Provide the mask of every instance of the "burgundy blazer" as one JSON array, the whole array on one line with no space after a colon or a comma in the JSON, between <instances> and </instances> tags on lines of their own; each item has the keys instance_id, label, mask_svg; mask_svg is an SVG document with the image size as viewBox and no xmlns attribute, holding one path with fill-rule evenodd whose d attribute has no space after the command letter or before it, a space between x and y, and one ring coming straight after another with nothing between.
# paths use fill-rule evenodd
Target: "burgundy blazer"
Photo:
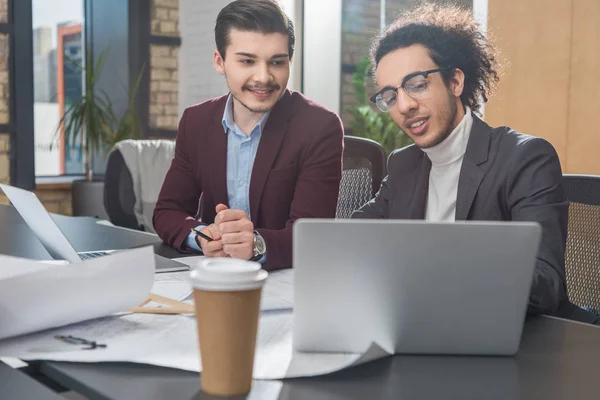
<instances>
[{"instance_id":1,"label":"burgundy blazer","mask_svg":"<svg viewBox=\"0 0 600 400\"><path fill-rule=\"evenodd\" d=\"M296 92L286 90L283 96L272 109L262 134L252 171L249 193L249 202L252 220L256 230L265 238L267 249L267 261L264 268L268 270L292 266L292 225L297 218L335 218L342 172L343 128L338 116ZM199 225L194 216L198 215L199 197L203 195L201 221L208 224L213 222L216 214L215 207L220 203L228 205L226 178L227 136L221 123L227 96L223 96L187 108L180 120L174 157L163 184L153 215L154 228L164 242L184 252L190 252L185 243L191 228Z\"/></svg>"}]
</instances>

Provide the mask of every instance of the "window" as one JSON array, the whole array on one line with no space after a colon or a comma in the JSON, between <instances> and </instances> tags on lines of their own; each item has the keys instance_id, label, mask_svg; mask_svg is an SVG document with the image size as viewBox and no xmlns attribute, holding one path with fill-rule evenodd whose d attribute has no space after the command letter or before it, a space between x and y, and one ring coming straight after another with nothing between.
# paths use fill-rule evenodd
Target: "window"
<instances>
[{"instance_id":1,"label":"window","mask_svg":"<svg viewBox=\"0 0 600 400\"><path fill-rule=\"evenodd\" d=\"M35 176L79 175L83 173L83 153L79 145L69 147L65 145L63 138L57 128L62 117L71 104L83 95L83 75L80 67L84 64L84 7L83 0L32 0L34 87L34 124Z\"/></svg>"}]
</instances>

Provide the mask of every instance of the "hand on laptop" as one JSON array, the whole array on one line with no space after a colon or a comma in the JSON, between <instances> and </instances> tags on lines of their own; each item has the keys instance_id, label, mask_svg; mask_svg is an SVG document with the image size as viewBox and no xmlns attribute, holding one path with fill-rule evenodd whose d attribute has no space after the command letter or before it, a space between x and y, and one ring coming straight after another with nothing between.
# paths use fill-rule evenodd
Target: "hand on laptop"
<instances>
[{"instance_id":1,"label":"hand on laptop","mask_svg":"<svg viewBox=\"0 0 600 400\"><path fill-rule=\"evenodd\" d=\"M215 224L221 237L224 252L233 258L248 260L253 257L254 237L254 226L245 211L232 209L220 203L216 208L217 214L215 220Z\"/></svg>"},{"instance_id":2,"label":"hand on laptop","mask_svg":"<svg viewBox=\"0 0 600 400\"><path fill-rule=\"evenodd\" d=\"M223 243L216 224L213 223L201 229L200 231L213 239L213 241L208 241L204 239L199 236L198 235L196 239L199 245L202 249L204 255L210 257L227 257L228 255L224 252L223 247Z\"/></svg>"}]
</instances>

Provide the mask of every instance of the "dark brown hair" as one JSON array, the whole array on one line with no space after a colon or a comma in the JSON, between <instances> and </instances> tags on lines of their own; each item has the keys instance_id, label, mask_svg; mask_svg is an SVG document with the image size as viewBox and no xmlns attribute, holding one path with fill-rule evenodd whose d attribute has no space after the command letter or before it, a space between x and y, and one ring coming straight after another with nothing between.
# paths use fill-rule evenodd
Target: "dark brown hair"
<instances>
[{"instance_id":1,"label":"dark brown hair","mask_svg":"<svg viewBox=\"0 0 600 400\"><path fill-rule=\"evenodd\" d=\"M217 48L222 58L225 59L226 49L230 42L229 34L232 28L242 31L257 32L265 34L276 33L280 33L288 35L288 51L290 59L293 57L295 39L293 24L281 7L275 0L237 0L230 3L221 10L216 20L215 33L215 40Z\"/></svg>"},{"instance_id":2,"label":"dark brown hair","mask_svg":"<svg viewBox=\"0 0 600 400\"><path fill-rule=\"evenodd\" d=\"M465 75L463 92L460 98L463 104L468 106L474 111L479 110L481 101L485 103L499 80L500 64L497 51L482 31L473 16L471 11L463 9L455 5L447 5L424 3L411 10L400 14L397 20L393 23L373 41L370 54L371 62L375 70L378 64L385 55L400 48L405 48L415 44L420 44L428 48L431 59L440 67L449 67L461 69ZM454 71L449 71L442 74L447 85Z\"/></svg>"}]
</instances>

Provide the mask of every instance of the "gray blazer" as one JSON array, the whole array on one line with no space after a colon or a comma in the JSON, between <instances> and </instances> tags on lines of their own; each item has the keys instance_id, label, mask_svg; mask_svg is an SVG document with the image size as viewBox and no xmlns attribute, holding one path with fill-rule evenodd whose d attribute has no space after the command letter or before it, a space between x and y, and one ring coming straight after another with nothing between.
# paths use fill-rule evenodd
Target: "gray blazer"
<instances>
[{"instance_id":1,"label":"gray blazer","mask_svg":"<svg viewBox=\"0 0 600 400\"><path fill-rule=\"evenodd\" d=\"M567 300L564 261L567 232L568 205L563 188L561 167L556 151L550 143L543 139L521 134L507 127L492 128L473 114L473 124L459 178L455 220L520 221L535 221L541 224L543 231L529 302L529 313L555 314L561 304ZM388 159L388 174L375 198L354 213L352 218L424 219L427 200L431 163L423 151L413 145L393 152Z\"/></svg>"}]
</instances>

